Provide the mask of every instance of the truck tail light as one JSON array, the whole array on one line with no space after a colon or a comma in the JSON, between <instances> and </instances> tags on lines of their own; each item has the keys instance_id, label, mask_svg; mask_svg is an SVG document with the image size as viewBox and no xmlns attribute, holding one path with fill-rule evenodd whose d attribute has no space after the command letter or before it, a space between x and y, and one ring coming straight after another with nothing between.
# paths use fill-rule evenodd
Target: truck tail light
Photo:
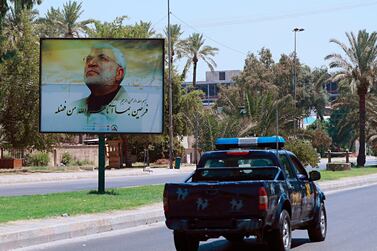
<instances>
[{"instance_id":1,"label":"truck tail light","mask_svg":"<svg viewBox=\"0 0 377 251\"><path fill-rule=\"evenodd\" d=\"M168 193L166 187L163 194L163 204L164 212L167 213L169 208L168 205Z\"/></svg>"},{"instance_id":2,"label":"truck tail light","mask_svg":"<svg viewBox=\"0 0 377 251\"><path fill-rule=\"evenodd\" d=\"M234 156L242 156L247 155L250 153L247 151L239 151L235 152L226 152L227 155Z\"/></svg>"},{"instance_id":3,"label":"truck tail light","mask_svg":"<svg viewBox=\"0 0 377 251\"><path fill-rule=\"evenodd\" d=\"M265 188L264 187L260 187L258 191L258 195L259 195L258 197L259 201L258 205L258 209L262 211L266 211L268 208L268 196Z\"/></svg>"}]
</instances>

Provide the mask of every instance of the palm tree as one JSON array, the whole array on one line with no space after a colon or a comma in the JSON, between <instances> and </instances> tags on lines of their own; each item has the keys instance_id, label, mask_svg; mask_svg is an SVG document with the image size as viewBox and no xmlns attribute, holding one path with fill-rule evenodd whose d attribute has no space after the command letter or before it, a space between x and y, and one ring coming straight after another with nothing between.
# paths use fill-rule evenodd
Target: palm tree
<instances>
[{"instance_id":1,"label":"palm tree","mask_svg":"<svg viewBox=\"0 0 377 251\"><path fill-rule=\"evenodd\" d=\"M147 22L139 21L140 22L133 24L135 25L128 25L126 30L128 34L127 37L138 38L150 38L156 35L154 34L156 33L152 26L152 24L151 22Z\"/></svg>"},{"instance_id":2,"label":"palm tree","mask_svg":"<svg viewBox=\"0 0 377 251\"><path fill-rule=\"evenodd\" d=\"M76 34L76 37L79 37L79 33L85 30L86 29L88 24L92 23L96 20L90 19L79 22L77 21L83 12L83 10L81 10L82 4L82 2L78 3L75 1L69 1L69 2L63 5L63 9L62 12L63 16L63 20L61 20L60 24L65 31L64 37L69 38L73 38Z\"/></svg>"},{"instance_id":3,"label":"palm tree","mask_svg":"<svg viewBox=\"0 0 377 251\"><path fill-rule=\"evenodd\" d=\"M14 0L12 6L9 5L8 0L0 0L0 64L4 60L13 57L15 53L15 50L9 51L2 51L4 48L4 44L8 34L3 34L3 33L4 29L12 30L16 29L16 27L20 21L20 16L23 10L31 10L35 4L41 4L42 0Z\"/></svg>"},{"instance_id":4,"label":"palm tree","mask_svg":"<svg viewBox=\"0 0 377 251\"><path fill-rule=\"evenodd\" d=\"M61 11L59 8L55 9L52 7L47 13L45 18L42 18L38 21L46 25L46 32L54 26L58 28L59 33L66 38L80 37L80 34L84 33L88 28L88 24L94 23L95 21L94 19L90 19L78 22L78 18L79 19L83 12L82 8L82 4L75 1L70 1L67 3L63 4L63 8ZM56 29L52 29L53 34L46 34L49 36L56 34Z\"/></svg>"},{"instance_id":5,"label":"palm tree","mask_svg":"<svg viewBox=\"0 0 377 251\"><path fill-rule=\"evenodd\" d=\"M8 0L0 0L0 25L3 20L6 14L10 9L16 14L20 14L23 9L26 9L31 10L35 4L41 4L42 0L14 0L12 1L14 4L12 9L9 7Z\"/></svg>"},{"instance_id":6,"label":"palm tree","mask_svg":"<svg viewBox=\"0 0 377 251\"><path fill-rule=\"evenodd\" d=\"M62 20L63 16L59 8L57 8L51 7L47 12L43 18L38 18L36 22L36 27L37 31L41 37L58 37L62 35L62 31L60 25L58 25L59 21L57 20Z\"/></svg>"},{"instance_id":7,"label":"palm tree","mask_svg":"<svg viewBox=\"0 0 377 251\"><path fill-rule=\"evenodd\" d=\"M377 45L376 47L377 35L376 31L370 34L365 31L367 30L359 30L357 37L352 33L346 33L350 47L345 44L335 39L331 39L330 41L340 46L346 55L346 57L336 53L326 56L325 59L330 60L329 64L330 68L337 68L338 70L332 77L332 81L342 81L351 85L352 89L356 91L359 98L359 136L360 146L357 161L358 166L364 166L365 162L365 145L366 139L365 135L366 119L366 96L370 87L371 87L375 78L375 72L377 53Z\"/></svg>"},{"instance_id":8,"label":"palm tree","mask_svg":"<svg viewBox=\"0 0 377 251\"><path fill-rule=\"evenodd\" d=\"M180 37L183 33L182 29L181 31L181 26L176 24L172 24L174 25L170 25L170 30L171 50L171 56L170 61L172 65L173 63L175 55L177 59L178 58L181 58L184 52L183 49L183 43L184 41L180 39ZM168 37L168 27L165 27L164 34L165 32L165 37Z\"/></svg>"},{"instance_id":9,"label":"palm tree","mask_svg":"<svg viewBox=\"0 0 377 251\"><path fill-rule=\"evenodd\" d=\"M217 66L215 62L212 57L217 53L218 49L210 46L204 45L205 41L202 34L197 33L193 33L189 38L185 40L183 50L183 57L187 57L187 62L186 62L182 76L185 77L188 70L193 64L193 87L196 88L196 81L197 63L201 58L207 65L211 71L214 71L214 68Z\"/></svg>"}]
</instances>

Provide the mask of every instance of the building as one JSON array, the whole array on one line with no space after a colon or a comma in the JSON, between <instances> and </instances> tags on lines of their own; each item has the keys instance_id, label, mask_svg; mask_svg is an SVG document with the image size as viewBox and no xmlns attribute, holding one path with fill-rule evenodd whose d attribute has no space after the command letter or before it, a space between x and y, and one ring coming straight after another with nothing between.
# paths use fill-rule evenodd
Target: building
<instances>
[{"instance_id":1,"label":"building","mask_svg":"<svg viewBox=\"0 0 377 251\"><path fill-rule=\"evenodd\" d=\"M202 99L204 105L208 106L213 104L218 98L219 89L221 85L229 85L234 84L233 78L242 72L239 70L228 70L224 71L210 71L206 72L206 81L197 81L196 84L197 89L202 90L205 94ZM181 85L187 90L191 85L192 87L192 82L185 82Z\"/></svg>"},{"instance_id":2,"label":"building","mask_svg":"<svg viewBox=\"0 0 377 251\"><path fill-rule=\"evenodd\" d=\"M328 82L327 84L326 82L325 88L327 92L329 95L329 101L331 102L335 100L339 95L339 91L338 84L337 82Z\"/></svg>"}]
</instances>

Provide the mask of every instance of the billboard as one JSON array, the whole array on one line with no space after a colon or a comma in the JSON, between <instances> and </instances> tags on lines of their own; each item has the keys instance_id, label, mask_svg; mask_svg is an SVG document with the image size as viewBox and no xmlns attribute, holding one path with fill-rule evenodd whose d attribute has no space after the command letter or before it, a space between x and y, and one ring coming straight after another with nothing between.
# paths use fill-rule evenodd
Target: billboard
<instances>
[{"instance_id":1,"label":"billboard","mask_svg":"<svg viewBox=\"0 0 377 251\"><path fill-rule=\"evenodd\" d=\"M40 132L87 133L162 133L163 129L164 45L164 39L47 39L40 40Z\"/></svg>"}]
</instances>

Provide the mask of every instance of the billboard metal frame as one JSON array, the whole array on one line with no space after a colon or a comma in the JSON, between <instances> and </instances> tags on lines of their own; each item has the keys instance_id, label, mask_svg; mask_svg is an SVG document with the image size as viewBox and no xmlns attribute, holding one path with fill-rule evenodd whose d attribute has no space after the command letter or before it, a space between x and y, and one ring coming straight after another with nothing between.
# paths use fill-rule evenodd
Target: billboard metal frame
<instances>
[{"instance_id":1,"label":"billboard metal frame","mask_svg":"<svg viewBox=\"0 0 377 251\"><path fill-rule=\"evenodd\" d=\"M106 134L128 134L132 135L139 134L149 134L158 135L163 134L164 130L164 124L165 116L164 112L165 112L164 106L165 100L165 39L161 38L40 38L40 51L39 74L39 133L59 133L78 134L82 133L89 134L105 135ZM109 131L53 131L41 130L42 126L42 117L41 119L42 113L42 45L43 41L47 41L48 40L70 40L105 41L126 41L124 42L131 41L160 41L161 45L162 56L161 60L162 60L161 64L162 78L162 96L161 109L162 113L161 120L161 131L155 132L141 132Z\"/></svg>"}]
</instances>

